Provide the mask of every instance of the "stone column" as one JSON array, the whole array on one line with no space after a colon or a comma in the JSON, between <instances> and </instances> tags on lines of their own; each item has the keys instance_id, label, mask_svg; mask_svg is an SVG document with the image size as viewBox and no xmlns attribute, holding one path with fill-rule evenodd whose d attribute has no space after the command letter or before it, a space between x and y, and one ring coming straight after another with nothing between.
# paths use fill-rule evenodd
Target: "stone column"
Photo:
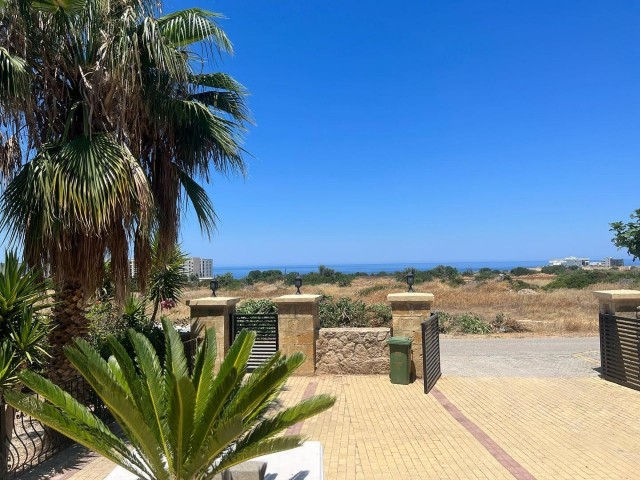
<instances>
[{"instance_id":1,"label":"stone column","mask_svg":"<svg viewBox=\"0 0 640 480\"><path fill-rule=\"evenodd\" d=\"M623 289L619 290L594 291L594 296L599 300L599 312L613 315L617 312L637 312L637 309L640 304L640 291L636 290L628 290Z\"/></svg>"},{"instance_id":2,"label":"stone column","mask_svg":"<svg viewBox=\"0 0 640 480\"><path fill-rule=\"evenodd\" d=\"M412 348L411 373L413 378L422 378L422 340L421 323L427 319L431 313L431 306L434 300L434 295L430 293L407 292L407 293L388 294L387 299L391 304L392 312L392 336L407 336L413 339Z\"/></svg>"},{"instance_id":3,"label":"stone column","mask_svg":"<svg viewBox=\"0 0 640 480\"><path fill-rule=\"evenodd\" d=\"M316 362L316 343L320 326L319 317L319 302L322 296L305 294L297 295L283 295L274 299L278 307L279 350L284 354L289 355L296 352L305 353L306 359L302 366L295 372L299 375L314 375Z\"/></svg>"},{"instance_id":4,"label":"stone column","mask_svg":"<svg viewBox=\"0 0 640 480\"><path fill-rule=\"evenodd\" d=\"M204 298L188 300L187 303L190 308L191 326L192 332L200 326L215 329L216 334L217 354L216 369L218 369L229 349L231 343L230 320L230 315L235 313L237 304L241 299L238 297L208 297ZM202 337L203 330L200 334Z\"/></svg>"}]
</instances>

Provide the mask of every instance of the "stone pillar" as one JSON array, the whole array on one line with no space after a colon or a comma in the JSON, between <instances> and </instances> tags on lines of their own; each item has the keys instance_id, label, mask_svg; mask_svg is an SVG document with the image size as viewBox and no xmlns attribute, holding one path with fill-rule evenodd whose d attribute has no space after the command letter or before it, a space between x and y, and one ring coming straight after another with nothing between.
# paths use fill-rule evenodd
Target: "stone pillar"
<instances>
[{"instance_id":1,"label":"stone pillar","mask_svg":"<svg viewBox=\"0 0 640 480\"><path fill-rule=\"evenodd\" d=\"M637 312L637 309L640 305L640 291L636 290L630 290L623 289L619 290L594 291L594 296L599 300L599 312L613 315L617 312Z\"/></svg>"},{"instance_id":2,"label":"stone pillar","mask_svg":"<svg viewBox=\"0 0 640 480\"><path fill-rule=\"evenodd\" d=\"M434 300L434 295L430 293L407 292L407 293L388 294L387 299L391 304L392 312L392 336L407 336L413 339L412 348L411 373L413 378L422 378L422 340L421 323L429 318L431 311L431 306Z\"/></svg>"},{"instance_id":3,"label":"stone pillar","mask_svg":"<svg viewBox=\"0 0 640 480\"><path fill-rule=\"evenodd\" d=\"M316 362L316 344L320 327L319 316L319 302L322 296L305 294L297 295L283 295L274 299L278 309L279 350L284 354L289 355L296 352L303 352L307 359L295 373L299 375L314 375Z\"/></svg>"},{"instance_id":4,"label":"stone pillar","mask_svg":"<svg viewBox=\"0 0 640 480\"><path fill-rule=\"evenodd\" d=\"M230 320L230 316L235 313L237 304L241 299L238 297L208 297L204 298L188 300L187 303L190 308L191 326L192 332L200 326L215 329L216 334L217 354L216 369L219 367L229 349L231 343ZM203 330L200 334L202 337Z\"/></svg>"}]
</instances>

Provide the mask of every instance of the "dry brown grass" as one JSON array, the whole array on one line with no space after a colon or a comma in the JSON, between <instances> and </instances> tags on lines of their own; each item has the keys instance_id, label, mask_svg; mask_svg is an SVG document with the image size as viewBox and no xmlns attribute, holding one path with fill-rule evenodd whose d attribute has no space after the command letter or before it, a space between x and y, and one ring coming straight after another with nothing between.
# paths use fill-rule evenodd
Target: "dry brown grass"
<instances>
[{"instance_id":1,"label":"dry brown grass","mask_svg":"<svg viewBox=\"0 0 640 480\"><path fill-rule=\"evenodd\" d=\"M454 287L438 282L431 282L415 286L417 291L434 293L435 297L434 310L439 310L454 314L468 312L483 316L488 321L494 319L497 313L503 313L523 326L533 334L542 335L554 335L563 334L572 335L597 334L598 322L598 304L591 291L620 288L618 286L607 284L595 285L583 290L560 289L548 292L538 289L535 294L522 294L510 289L506 282L489 281L484 283L471 282L459 287ZM344 296L361 299L367 303L386 302L387 294L406 290L406 286L390 277L362 277L354 280L350 287L341 287L334 285L302 286L303 293L315 293L339 297ZM283 284L258 284L231 291L220 291L219 295L247 298L271 298L294 292L294 288ZM183 302L170 313L173 319L182 319L189 316L189 309ZM183 300L210 296L210 291L206 289L187 290ZM532 279L523 279L529 283L548 282L547 278Z\"/></svg>"}]
</instances>

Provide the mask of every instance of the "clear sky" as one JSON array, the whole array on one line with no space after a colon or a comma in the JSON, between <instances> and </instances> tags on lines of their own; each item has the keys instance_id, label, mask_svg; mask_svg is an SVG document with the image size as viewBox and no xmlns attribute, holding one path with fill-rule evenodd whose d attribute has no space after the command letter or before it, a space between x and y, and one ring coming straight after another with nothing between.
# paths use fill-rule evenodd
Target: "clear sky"
<instances>
[{"instance_id":1,"label":"clear sky","mask_svg":"<svg viewBox=\"0 0 640 480\"><path fill-rule=\"evenodd\" d=\"M219 230L211 242L201 236L189 214L182 230L182 245L193 255L212 257L217 265L536 260L572 255L589 257L622 256L610 242L609 222L626 219L640 204L636 182L640 144L640 2L628 0L554 1L464 1L224 0L213 3L191 0L172 4L172 8L198 5L227 15L223 25L236 47L236 55L221 66L251 90L250 104L257 123L247 136L249 174L246 179L216 177L209 189L220 217Z\"/></svg>"}]
</instances>

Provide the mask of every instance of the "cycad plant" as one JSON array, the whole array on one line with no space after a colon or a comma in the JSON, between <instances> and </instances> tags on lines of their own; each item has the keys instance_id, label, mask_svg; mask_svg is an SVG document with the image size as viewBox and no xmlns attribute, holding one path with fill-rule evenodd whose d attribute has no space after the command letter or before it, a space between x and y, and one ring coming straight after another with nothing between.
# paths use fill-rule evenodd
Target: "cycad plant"
<instances>
[{"instance_id":1,"label":"cycad plant","mask_svg":"<svg viewBox=\"0 0 640 480\"><path fill-rule=\"evenodd\" d=\"M297 447L303 439L299 436L277 436L285 429L332 406L335 399L326 395L318 395L285 409L276 410L274 401L287 379L304 360L302 353L286 357L277 353L250 376L245 376L247 363L256 334L246 330L241 332L215 375L216 342L214 330L207 330L197 352L193 372L189 372L183 346L179 335L168 321L163 321L167 353L163 366L148 339L133 331L128 332L134 351L130 356L117 340L109 338L113 354L107 361L85 341L80 339L64 350L68 359L90 384L103 401L123 431L124 439L115 435L84 406L51 382L33 372L24 372L19 376L25 385L40 395L41 399L16 391L7 391L6 402L78 442L99 453L143 479L156 480L208 479L234 465L258 456Z\"/></svg>"},{"instance_id":2,"label":"cycad plant","mask_svg":"<svg viewBox=\"0 0 640 480\"><path fill-rule=\"evenodd\" d=\"M20 262L15 252L5 253L4 267L0 271L0 396L5 389L14 385L17 381L17 372L26 367L35 368L41 366L48 356L45 348L47 337L50 331L50 326L47 318L41 311L50 306L47 302L48 297L41 273L34 269L29 269L25 264Z\"/></svg>"}]
</instances>

